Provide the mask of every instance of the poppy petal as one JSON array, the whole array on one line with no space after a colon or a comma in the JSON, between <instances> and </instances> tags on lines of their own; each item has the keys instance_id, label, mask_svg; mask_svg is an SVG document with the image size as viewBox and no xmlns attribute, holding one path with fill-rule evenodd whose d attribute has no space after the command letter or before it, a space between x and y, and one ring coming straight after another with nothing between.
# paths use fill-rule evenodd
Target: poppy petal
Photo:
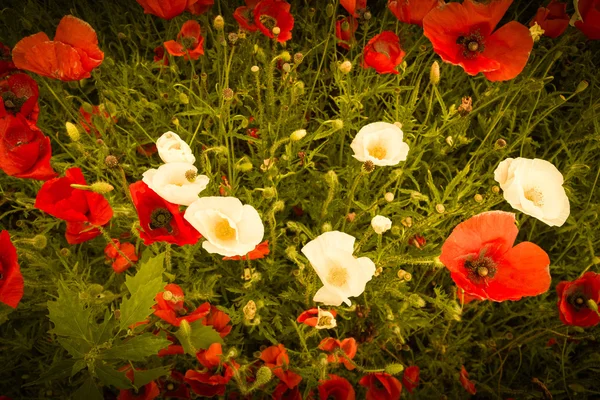
<instances>
[{"instance_id":1,"label":"poppy petal","mask_svg":"<svg viewBox=\"0 0 600 400\"><path fill-rule=\"evenodd\" d=\"M470 0L465 0L462 4L471 17L472 24L476 24L482 22L486 23L489 30L488 32L481 32L486 36L493 31L502 18L513 1L514 0L492 0L487 3Z\"/></svg>"},{"instance_id":2,"label":"poppy petal","mask_svg":"<svg viewBox=\"0 0 600 400\"><path fill-rule=\"evenodd\" d=\"M531 51L533 47L533 40L527 27L515 21L511 21L500 28L487 39L485 51L482 55L498 62L499 68L493 71L483 73L489 81L502 81L512 79L521 73L527 63Z\"/></svg>"},{"instance_id":3,"label":"poppy petal","mask_svg":"<svg viewBox=\"0 0 600 400\"><path fill-rule=\"evenodd\" d=\"M95 30L86 22L71 15L69 15L62 18L57 28L54 41L61 42L70 45L75 48L83 50L92 61L91 64L93 64L92 69L101 64L105 54L99 49L97 36Z\"/></svg>"},{"instance_id":4,"label":"poppy petal","mask_svg":"<svg viewBox=\"0 0 600 400\"><path fill-rule=\"evenodd\" d=\"M169 40L171 41L164 42L164 46L169 54L173 55L174 56L182 56L186 54L185 47L184 49L183 45L173 40Z\"/></svg>"}]
</instances>

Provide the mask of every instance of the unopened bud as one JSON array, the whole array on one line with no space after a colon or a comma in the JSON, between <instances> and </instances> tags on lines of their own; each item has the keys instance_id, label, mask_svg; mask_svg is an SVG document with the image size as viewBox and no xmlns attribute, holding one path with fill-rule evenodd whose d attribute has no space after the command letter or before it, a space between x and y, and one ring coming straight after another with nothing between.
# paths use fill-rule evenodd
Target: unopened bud
<instances>
[{"instance_id":1,"label":"unopened bud","mask_svg":"<svg viewBox=\"0 0 600 400\"><path fill-rule=\"evenodd\" d=\"M73 142L75 142L79 141L80 137L80 133L78 128L77 127L77 126L70 122L66 122L65 126L66 126L67 133L70 138Z\"/></svg>"},{"instance_id":2,"label":"unopened bud","mask_svg":"<svg viewBox=\"0 0 600 400\"><path fill-rule=\"evenodd\" d=\"M404 366L400 364L390 364L385 367L384 372L389 374L391 375L395 375L399 374L404 371Z\"/></svg>"},{"instance_id":3,"label":"unopened bud","mask_svg":"<svg viewBox=\"0 0 600 400\"><path fill-rule=\"evenodd\" d=\"M291 70L291 65L287 62L282 65L282 70L287 73L289 73Z\"/></svg>"},{"instance_id":4,"label":"unopened bud","mask_svg":"<svg viewBox=\"0 0 600 400\"><path fill-rule=\"evenodd\" d=\"M474 197L475 202L480 203L483 201L483 196L480 194L476 194Z\"/></svg>"},{"instance_id":5,"label":"unopened bud","mask_svg":"<svg viewBox=\"0 0 600 400\"><path fill-rule=\"evenodd\" d=\"M257 386L262 386L266 384L271 380L273 375L271 369L265 366L261 366L258 370L256 374L256 380L254 384Z\"/></svg>"},{"instance_id":6,"label":"unopened bud","mask_svg":"<svg viewBox=\"0 0 600 400\"><path fill-rule=\"evenodd\" d=\"M307 133L305 129L301 129L294 131L290 136L290 140L294 142L299 141L305 137Z\"/></svg>"},{"instance_id":7,"label":"unopened bud","mask_svg":"<svg viewBox=\"0 0 600 400\"><path fill-rule=\"evenodd\" d=\"M239 171L244 172L248 172L252 170L253 168L253 167L252 163L248 162L246 162L236 165L236 167Z\"/></svg>"},{"instance_id":8,"label":"unopened bud","mask_svg":"<svg viewBox=\"0 0 600 400\"><path fill-rule=\"evenodd\" d=\"M263 198L268 199L270 199L276 196L276 192L275 188L271 187L270 187L263 189L262 194Z\"/></svg>"},{"instance_id":9,"label":"unopened bud","mask_svg":"<svg viewBox=\"0 0 600 400\"><path fill-rule=\"evenodd\" d=\"M281 58L284 62L288 62L290 61L292 57L290 53L287 51L283 51L279 56L280 60Z\"/></svg>"},{"instance_id":10,"label":"unopened bud","mask_svg":"<svg viewBox=\"0 0 600 400\"><path fill-rule=\"evenodd\" d=\"M47 245L47 240L46 236L42 235L36 235L36 236L32 238L32 244L35 248L40 249L44 249Z\"/></svg>"},{"instance_id":11,"label":"unopened bud","mask_svg":"<svg viewBox=\"0 0 600 400\"><path fill-rule=\"evenodd\" d=\"M217 30L223 30L224 28L224 18L220 15L219 15L215 17L213 21L213 27Z\"/></svg>"},{"instance_id":12,"label":"unopened bud","mask_svg":"<svg viewBox=\"0 0 600 400\"><path fill-rule=\"evenodd\" d=\"M104 161L105 165L109 168L114 168L118 166L118 160L115 156L111 155L108 155L105 159Z\"/></svg>"},{"instance_id":13,"label":"unopened bud","mask_svg":"<svg viewBox=\"0 0 600 400\"><path fill-rule=\"evenodd\" d=\"M578 85L575 92L577 93L585 91L588 88L589 84L587 81L583 80Z\"/></svg>"},{"instance_id":14,"label":"unopened bud","mask_svg":"<svg viewBox=\"0 0 600 400\"><path fill-rule=\"evenodd\" d=\"M501 149L505 148L507 144L506 140L499 138L495 143L495 149Z\"/></svg>"},{"instance_id":15,"label":"unopened bud","mask_svg":"<svg viewBox=\"0 0 600 400\"><path fill-rule=\"evenodd\" d=\"M189 104L189 100L188 96L184 93L180 93L179 95L179 99L182 104Z\"/></svg>"},{"instance_id":16,"label":"unopened bud","mask_svg":"<svg viewBox=\"0 0 600 400\"><path fill-rule=\"evenodd\" d=\"M188 321L184 319L184 320L181 321L180 326L179 332L186 338L189 338L191 334L192 330L190 325Z\"/></svg>"},{"instance_id":17,"label":"unopened bud","mask_svg":"<svg viewBox=\"0 0 600 400\"><path fill-rule=\"evenodd\" d=\"M258 73L260 69L258 66L255 65L251 67L251 72L256 73Z\"/></svg>"},{"instance_id":18,"label":"unopened bud","mask_svg":"<svg viewBox=\"0 0 600 400\"><path fill-rule=\"evenodd\" d=\"M587 307L593 311L597 314L598 314L598 304L592 299L588 299L586 302Z\"/></svg>"},{"instance_id":19,"label":"unopened bud","mask_svg":"<svg viewBox=\"0 0 600 400\"><path fill-rule=\"evenodd\" d=\"M332 121L332 125L333 129L338 130L342 129L344 126L344 122L340 119L336 119Z\"/></svg>"},{"instance_id":20,"label":"unopened bud","mask_svg":"<svg viewBox=\"0 0 600 400\"><path fill-rule=\"evenodd\" d=\"M387 192L386 194L385 192L384 199L388 202L392 202L394 199L394 194L391 192Z\"/></svg>"},{"instance_id":21,"label":"unopened bud","mask_svg":"<svg viewBox=\"0 0 600 400\"><path fill-rule=\"evenodd\" d=\"M334 8L333 4L329 3L325 9L327 18L332 16L334 12Z\"/></svg>"},{"instance_id":22,"label":"unopened bud","mask_svg":"<svg viewBox=\"0 0 600 400\"><path fill-rule=\"evenodd\" d=\"M225 88L222 93L224 100L229 101L233 99L234 95L234 91L230 88Z\"/></svg>"},{"instance_id":23,"label":"unopened bud","mask_svg":"<svg viewBox=\"0 0 600 400\"><path fill-rule=\"evenodd\" d=\"M495 185L491 188L491 191L496 194L500 193L500 187L499 187Z\"/></svg>"},{"instance_id":24,"label":"unopened bud","mask_svg":"<svg viewBox=\"0 0 600 400\"><path fill-rule=\"evenodd\" d=\"M108 193L115 189L114 188L114 187L108 183L103 181L99 181L90 185L91 191L102 194Z\"/></svg>"},{"instance_id":25,"label":"unopened bud","mask_svg":"<svg viewBox=\"0 0 600 400\"><path fill-rule=\"evenodd\" d=\"M440 80L440 67L438 62L436 61L435 60L431 67L430 74L430 80L433 85L435 85L439 84Z\"/></svg>"},{"instance_id":26,"label":"unopened bud","mask_svg":"<svg viewBox=\"0 0 600 400\"><path fill-rule=\"evenodd\" d=\"M340 72L341 72L344 74L348 74L352 69L352 63L349 61L345 61L341 63L338 68L339 68Z\"/></svg>"},{"instance_id":27,"label":"unopened bud","mask_svg":"<svg viewBox=\"0 0 600 400\"><path fill-rule=\"evenodd\" d=\"M368 21L369 20L372 18L372 14L368 11L363 14L363 18Z\"/></svg>"},{"instance_id":28,"label":"unopened bud","mask_svg":"<svg viewBox=\"0 0 600 400\"><path fill-rule=\"evenodd\" d=\"M445 206L442 204L436 204L435 209L436 209L436 212L440 213L438 214L443 214L445 211Z\"/></svg>"},{"instance_id":29,"label":"unopened bud","mask_svg":"<svg viewBox=\"0 0 600 400\"><path fill-rule=\"evenodd\" d=\"M295 64L299 64L303 61L304 57L303 53L297 52L299 53L295 53L293 59Z\"/></svg>"},{"instance_id":30,"label":"unopened bud","mask_svg":"<svg viewBox=\"0 0 600 400\"><path fill-rule=\"evenodd\" d=\"M274 28L273 26L272 32L274 36L278 36L281 32L281 29L279 27L275 26Z\"/></svg>"}]
</instances>

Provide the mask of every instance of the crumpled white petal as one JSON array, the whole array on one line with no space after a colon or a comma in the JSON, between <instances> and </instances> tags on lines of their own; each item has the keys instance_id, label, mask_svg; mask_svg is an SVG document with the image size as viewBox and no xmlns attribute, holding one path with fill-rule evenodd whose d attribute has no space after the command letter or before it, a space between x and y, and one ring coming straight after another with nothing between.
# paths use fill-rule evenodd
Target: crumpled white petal
<instances>
[{"instance_id":1,"label":"crumpled white petal","mask_svg":"<svg viewBox=\"0 0 600 400\"><path fill-rule=\"evenodd\" d=\"M378 234L382 234L390 229L392 225L392 221L388 218L381 215L377 215L371 219L371 225L374 231Z\"/></svg>"},{"instance_id":2,"label":"crumpled white petal","mask_svg":"<svg viewBox=\"0 0 600 400\"><path fill-rule=\"evenodd\" d=\"M352 142L351 147L354 152L354 157L361 162L370 161L379 166L387 166L396 165L401 161L405 161L408 155L409 147L403 140L403 132L398 125L385 122L375 122L366 125L361 128Z\"/></svg>"},{"instance_id":3,"label":"crumpled white petal","mask_svg":"<svg viewBox=\"0 0 600 400\"><path fill-rule=\"evenodd\" d=\"M150 169L143 173L143 181L151 189L164 199L172 203L182 205L189 205L198 199L198 194L205 189L209 182L209 178L205 175L198 175L196 167L192 164L180 162L174 162L161 165L158 169ZM193 177L190 181L189 177Z\"/></svg>"},{"instance_id":4,"label":"crumpled white petal","mask_svg":"<svg viewBox=\"0 0 600 400\"><path fill-rule=\"evenodd\" d=\"M171 131L168 131L159 138L156 143L157 149L160 157L165 163L178 162L184 162L193 164L196 160L189 145L181 139L179 135Z\"/></svg>"}]
</instances>

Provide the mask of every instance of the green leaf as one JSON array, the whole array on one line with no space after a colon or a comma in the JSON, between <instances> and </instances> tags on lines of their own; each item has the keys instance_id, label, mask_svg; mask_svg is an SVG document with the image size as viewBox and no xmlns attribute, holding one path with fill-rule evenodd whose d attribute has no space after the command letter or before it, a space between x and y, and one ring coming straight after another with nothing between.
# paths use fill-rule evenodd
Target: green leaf
<instances>
[{"instance_id":1,"label":"green leaf","mask_svg":"<svg viewBox=\"0 0 600 400\"><path fill-rule=\"evenodd\" d=\"M83 370L87 366L87 362L83 359L78 359L74 364L71 370L71 377L75 376L79 371Z\"/></svg>"},{"instance_id":2,"label":"green leaf","mask_svg":"<svg viewBox=\"0 0 600 400\"><path fill-rule=\"evenodd\" d=\"M149 383L157 379L158 378L169 374L172 368L171 366L163 366L148 370L134 370L134 384L138 389Z\"/></svg>"},{"instance_id":3,"label":"green leaf","mask_svg":"<svg viewBox=\"0 0 600 400\"><path fill-rule=\"evenodd\" d=\"M155 295L164 288L165 284L162 277L164 270L164 253L150 259L145 263L141 267L135 276L127 276L125 283L132 296L124 299L121 305L121 310L120 329L123 330L136 323L146 320L148 316L152 313L151 307L155 304Z\"/></svg>"},{"instance_id":4,"label":"green leaf","mask_svg":"<svg viewBox=\"0 0 600 400\"><path fill-rule=\"evenodd\" d=\"M96 385L92 377L91 376L84 381L83 385L74 392L73 397L74 400L103 400L104 398L101 391Z\"/></svg>"},{"instance_id":5,"label":"green leaf","mask_svg":"<svg viewBox=\"0 0 600 400\"><path fill-rule=\"evenodd\" d=\"M92 333L90 321L92 312L89 308L85 308L80 300L77 293L72 291L61 281L58 285L58 292L59 296L57 300L48 302L49 317L55 327L50 331L59 336L63 336L84 339L91 342Z\"/></svg>"},{"instance_id":6,"label":"green leaf","mask_svg":"<svg viewBox=\"0 0 600 400\"><path fill-rule=\"evenodd\" d=\"M118 371L111 366L107 364L100 360L95 360L94 365L95 374L104 384L108 385L113 386L119 389L127 389L132 388L132 383L126 376L124 372Z\"/></svg>"},{"instance_id":7,"label":"green leaf","mask_svg":"<svg viewBox=\"0 0 600 400\"><path fill-rule=\"evenodd\" d=\"M197 351L200 349L208 349L212 343L218 343L222 344L224 343L218 332L215 331L212 327L203 325L200 321L196 321L190 324L191 330L189 336L180 328L175 334L175 335L179 340L183 347L185 352L195 357Z\"/></svg>"},{"instance_id":8,"label":"green leaf","mask_svg":"<svg viewBox=\"0 0 600 400\"><path fill-rule=\"evenodd\" d=\"M44 371L37 380L21 385L24 387L38 385L38 384L54 380L64 380L70 377L70 374L75 362L73 359L64 359L54 363L49 367L44 370Z\"/></svg>"},{"instance_id":9,"label":"green leaf","mask_svg":"<svg viewBox=\"0 0 600 400\"><path fill-rule=\"evenodd\" d=\"M155 355L162 349L171 344L171 341L164 338L158 337L150 333L145 333L143 334L117 344L111 348L101 353L98 358L105 359L118 359L130 361L144 361L147 357Z\"/></svg>"},{"instance_id":10,"label":"green leaf","mask_svg":"<svg viewBox=\"0 0 600 400\"><path fill-rule=\"evenodd\" d=\"M90 350L92 346L88 342L83 339L71 338L58 338L57 340L66 351L73 357L77 359L84 358L84 355Z\"/></svg>"},{"instance_id":11,"label":"green leaf","mask_svg":"<svg viewBox=\"0 0 600 400\"><path fill-rule=\"evenodd\" d=\"M113 319L113 315L109 310L105 311L104 319L102 323L98 325L98 329L93 330L93 342L96 344L100 344L104 343L113 337L113 333L114 329L117 325L117 322Z\"/></svg>"}]
</instances>

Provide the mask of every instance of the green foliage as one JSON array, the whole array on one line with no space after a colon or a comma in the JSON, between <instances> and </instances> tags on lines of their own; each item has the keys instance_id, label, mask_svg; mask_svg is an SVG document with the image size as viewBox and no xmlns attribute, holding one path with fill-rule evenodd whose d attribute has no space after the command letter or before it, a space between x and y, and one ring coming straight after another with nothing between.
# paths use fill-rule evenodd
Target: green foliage
<instances>
[{"instance_id":1,"label":"green foliage","mask_svg":"<svg viewBox=\"0 0 600 400\"><path fill-rule=\"evenodd\" d=\"M180 328L175 334L175 335L183 347L185 352L190 355L195 356L198 350L203 349L208 349L211 344L216 343L224 344L224 343L220 336L212 327L203 325L199 320L189 324L189 328Z\"/></svg>"}]
</instances>

